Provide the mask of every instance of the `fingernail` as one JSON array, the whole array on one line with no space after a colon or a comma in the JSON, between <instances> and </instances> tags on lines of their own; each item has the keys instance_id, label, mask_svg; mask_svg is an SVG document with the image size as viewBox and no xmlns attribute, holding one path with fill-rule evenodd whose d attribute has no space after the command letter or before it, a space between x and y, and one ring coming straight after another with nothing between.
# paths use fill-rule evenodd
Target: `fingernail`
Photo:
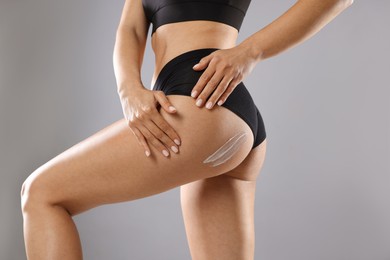
<instances>
[{"instance_id":1,"label":"fingernail","mask_svg":"<svg viewBox=\"0 0 390 260\"><path fill-rule=\"evenodd\" d=\"M198 99L196 102L197 107L198 106L201 106L202 102L202 99Z\"/></svg>"},{"instance_id":2,"label":"fingernail","mask_svg":"<svg viewBox=\"0 0 390 260\"><path fill-rule=\"evenodd\" d=\"M169 153L168 151L164 149L162 152L164 156L168 157Z\"/></svg>"},{"instance_id":3,"label":"fingernail","mask_svg":"<svg viewBox=\"0 0 390 260\"><path fill-rule=\"evenodd\" d=\"M222 101L221 99L220 102L219 100L217 104L220 106L221 106L223 102Z\"/></svg>"},{"instance_id":4,"label":"fingernail","mask_svg":"<svg viewBox=\"0 0 390 260\"><path fill-rule=\"evenodd\" d=\"M193 91L192 91L191 95L194 99L197 93L197 91L195 90Z\"/></svg>"},{"instance_id":5,"label":"fingernail","mask_svg":"<svg viewBox=\"0 0 390 260\"><path fill-rule=\"evenodd\" d=\"M178 153L178 148L176 146L172 146L171 149L176 153Z\"/></svg>"},{"instance_id":6,"label":"fingernail","mask_svg":"<svg viewBox=\"0 0 390 260\"><path fill-rule=\"evenodd\" d=\"M149 157L150 153L149 151L145 151L146 156Z\"/></svg>"},{"instance_id":7,"label":"fingernail","mask_svg":"<svg viewBox=\"0 0 390 260\"><path fill-rule=\"evenodd\" d=\"M206 108L210 109L212 106L212 102L209 101L206 105Z\"/></svg>"},{"instance_id":8,"label":"fingernail","mask_svg":"<svg viewBox=\"0 0 390 260\"><path fill-rule=\"evenodd\" d=\"M169 106L169 110L173 112L174 111L176 111L176 108L172 106Z\"/></svg>"},{"instance_id":9,"label":"fingernail","mask_svg":"<svg viewBox=\"0 0 390 260\"><path fill-rule=\"evenodd\" d=\"M195 68L199 65L197 64L196 64L192 67Z\"/></svg>"},{"instance_id":10,"label":"fingernail","mask_svg":"<svg viewBox=\"0 0 390 260\"><path fill-rule=\"evenodd\" d=\"M178 145L180 145L180 141L178 139L174 139L174 142Z\"/></svg>"}]
</instances>

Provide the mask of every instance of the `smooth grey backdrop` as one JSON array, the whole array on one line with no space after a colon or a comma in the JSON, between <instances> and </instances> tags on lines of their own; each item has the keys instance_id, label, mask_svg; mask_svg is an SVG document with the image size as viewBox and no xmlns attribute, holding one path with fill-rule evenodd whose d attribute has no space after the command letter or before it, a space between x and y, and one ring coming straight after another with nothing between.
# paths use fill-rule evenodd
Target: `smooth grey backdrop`
<instances>
[{"instance_id":1,"label":"smooth grey backdrop","mask_svg":"<svg viewBox=\"0 0 390 260\"><path fill-rule=\"evenodd\" d=\"M389 16L390 2L385 0L369 1L357 1L314 37L298 46L259 64L245 82L263 116L268 136L268 150L265 164L257 185L256 204L256 260L390 260L390 164L390 96L389 85L390 53ZM104 1L0 0L0 204L0 260L25 260L20 205L20 190L23 180L39 166L71 146L123 116L117 94L112 63L112 55L116 31L124 1ZM190 259L180 208L179 188L137 201L102 206L74 217L82 240L85 259ZM272 21L290 7L295 1L265 1L252 1L240 33L239 42ZM154 61L149 39L143 67L144 84L149 87Z\"/></svg>"}]
</instances>

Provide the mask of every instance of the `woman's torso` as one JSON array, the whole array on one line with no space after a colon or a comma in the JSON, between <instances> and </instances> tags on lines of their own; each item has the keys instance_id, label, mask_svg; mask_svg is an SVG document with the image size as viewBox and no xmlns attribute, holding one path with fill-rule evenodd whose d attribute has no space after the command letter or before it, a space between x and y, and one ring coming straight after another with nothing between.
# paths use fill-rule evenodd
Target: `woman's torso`
<instances>
[{"instance_id":1,"label":"woman's torso","mask_svg":"<svg viewBox=\"0 0 390 260\"><path fill-rule=\"evenodd\" d=\"M239 30L243 21L251 0L148 0L142 0L144 10L146 17L152 24L151 43L155 56L155 67L152 82L152 87L159 73L166 63L181 54L194 49L209 48L227 49L235 46Z\"/></svg>"},{"instance_id":2,"label":"woman's torso","mask_svg":"<svg viewBox=\"0 0 390 260\"><path fill-rule=\"evenodd\" d=\"M203 48L215 48L224 49L234 47L236 44L238 33L237 29L222 23L210 21L185 21L187 22L172 23L161 26L152 34L151 45L155 55L155 67L152 80L152 87L158 75L158 74L167 62L177 56L187 51Z\"/></svg>"}]
</instances>

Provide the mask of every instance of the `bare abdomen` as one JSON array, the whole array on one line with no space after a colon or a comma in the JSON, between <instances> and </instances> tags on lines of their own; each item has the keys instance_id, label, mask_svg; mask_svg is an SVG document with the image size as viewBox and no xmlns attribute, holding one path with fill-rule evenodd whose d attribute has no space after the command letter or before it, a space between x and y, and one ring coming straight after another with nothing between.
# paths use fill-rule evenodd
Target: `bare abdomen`
<instances>
[{"instance_id":1,"label":"bare abdomen","mask_svg":"<svg viewBox=\"0 0 390 260\"><path fill-rule=\"evenodd\" d=\"M183 22L166 24L158 28L153 35L151 42L155 55L155 67L152 81L152 85L161 69L168 61L181 54L190 50L205 48L210 48L227 49L235 46L238 34L238 31L234 28L228 25L211 21L189 21L187 22Z\"/></svg>"}]
</instances>

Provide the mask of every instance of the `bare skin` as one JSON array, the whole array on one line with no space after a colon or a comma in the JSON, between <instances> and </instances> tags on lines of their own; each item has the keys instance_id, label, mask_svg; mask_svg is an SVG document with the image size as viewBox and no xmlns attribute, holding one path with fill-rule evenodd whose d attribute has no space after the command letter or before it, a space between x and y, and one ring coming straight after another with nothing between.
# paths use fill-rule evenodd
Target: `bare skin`
<instances>
[{"instance_id":1,"label":"bare skin","mask_svg":"<svg viewBox=\"0 0 390 260\"><path fill-rule=\"evenodd\" d=\"M155 53L155 64L156 64L151 85L153 86L156 78L161 69L168 61L182 53L183 53L189 50L212 47L211 48L227 49L235 46L239 32L234 28L225 24L209 21L186 21L188 22L173 23L164 25L158 28L154 34L151 41L152 47ZM173 42L172 39L176 39Z\"/></svg>"},{"instance_id":2,"label":"bare skin","mask_svg":"<svg viewBox=\"0 0 390 260\"><path fill-rule=\"evenodd\" d=\"M198 182L194 181L217 176L209 185L213 186L226 187L221 198L217 198L216 204L212 211L202 216L205 220L211 217L219 219L221 227L231 228L242 236L252 235L248 226L232 225L232 223L253 222L252 212L255 181L244 181L227 175L245 177L251 175L254 180L264 158L265 144L251 151L253 137L249 138L234 157L227 162L215 167L209 167L201 162L238 131L244 131L251 135L250 129L242 120L225 108L218 108L212 111L200 110L190 102L190 97L172 96L171 102L181 111L179 116L173 116L161 110L162 116L181 134L182 142L179 154L171 153L171 157L167 158L157 152L146 158L123 118L57 156L39 168L29 176L24 185L23 200L24 228L28 259L81 259L81 248L78 234L71 217L99 205L133 200L156 194L187 183L194 182L182 188L184 199L190 196L198 196L202 200L214 199L215 194L194 193L194 189L200 188L209 181ZM197 252L196 248L209 241L201 238L219 236L218 229L191 242L191 247L194 247L194 259L207 259L195 257L199 254L212 256L219 252L223 252L231 257L231 247L236 247L235 252L242 254L249 244L236 243L237 237L232 236L223 240L227 250ZM185 212L187 224L191 227L193 222L204 211L196 213ZM185 206L191 208L192 201L186 201ZM236 212L225 217L222 212ZM204 123L194 126L193 120ZM216 131L209 131L209 126ZM242 207L248 208L242 212Z\"/></svg>"},{"instance_id":3,"label":"bare skin","mask_svg":"<svg viewBox=\"0 0 390 260\"><path fill-rule=\"evenodd\" d=\"M181 186L181 199L183 214L191 256L195 260L222 259L238 259L249 260L254 259L254 205L256 181L265 160L266 140L252 150L253 136L250 128L242 119L228 109L218 106L208 109L196 107L194 97L170 95L164 105L159 111L159 116L172 127L171 135L181 139L180 153L170 153L167 157L161 154L163 144L172 145L174 140L161 138L161 143L151 142L140 144L140 135L135 135L129 128L129 122L123 118L115 122L53 158L34 171L23 184L21 193L26 253L29 260L82 259L82 249L79 236L72 217L93 208L106 204L135 200L160 193L176 187ZM152 85L161 69L168 61L181 53L194 49L211 47L232 50L223 52L226 61L236 51L245 51L258 61L283 50L312 35L344 9L337 1L320 1L329 3L322 5L315 1L302 1L266 30L260 31L236 48L237 30L227 25L209 21L193 21L162 25L153 35L152 44L156 59ZM123 47L129 57L137 58L120 60L117 70L118 93L126 100L126 93L135 93L134 89L143 87L139 72L147 34L147 27L140 0L127 0L123 13L133 13L122 19L118 37L122 37ZM243 131L248 137L229 161L214 167L206 165L201 162L224 144L226 140ZM175 113L166 112L167 103L177 108ZM273 34L276 42L256 41L262 38L271 40ZM296 27L290 25L281 26L291 20L296 21ZM207 80L196 85L198 89L207 84ZM144 153L146 147L152 152L148 158ZM283 39L278 34L284 27ZM261 43L270 45L256 48ZM313 10L317 11L317 20L313 14ZM300 19L303 13L307 14L305 19ZM210 70L217 68L209 65ZM125 56L123 51L120 56Z\"/></svg>"}]
</instances>

